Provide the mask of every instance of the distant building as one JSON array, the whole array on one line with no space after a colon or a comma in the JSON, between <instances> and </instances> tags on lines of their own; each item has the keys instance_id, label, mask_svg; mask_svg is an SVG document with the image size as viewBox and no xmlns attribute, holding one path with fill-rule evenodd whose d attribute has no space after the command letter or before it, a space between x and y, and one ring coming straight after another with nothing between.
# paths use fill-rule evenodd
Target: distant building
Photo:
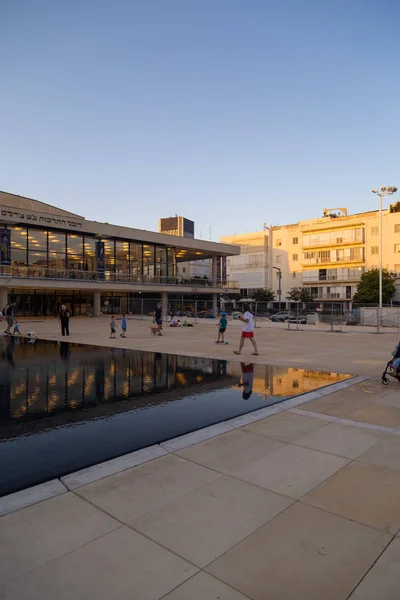
<instances>
[{"instance_id":1,"label":"distant building","mask_svg":"<svg viewBox=\"0 0 400 600\"><path fill-rule=\"evenodd\" d=\"M15 302L17 314L27 316L48 316L56 314L62 303L71 307L73 315L100 314L107 311L130 312L137 298L163 299L163 307L167 308L169 300L183 295L212 298L214 314L217 314L217 302L228 282L218 275L218 266L230 254L240 253L238 248L194 239L194 226L188 236L167 235L129 227L125 224L121 226L87 220L84 217L39 201L0 191L0 311L10 301ZM187 276L184 281L178 279L177 274L181 263L210 260L213 266L211 278L202 281ZM233 282L229 282L230 287L235 291Z\"/></svg>"},{"instance_id":2,"label":"distant building","mask_svg":"<svg viewBox=\"0 0 400 600\"><path fill-rule=\"evenodd\" d=\"M241 255L227 257L227 278L238 282L242 295L251 297L253 291L262 288L271 288L278 300L279 276L281 275L281 299L286 302L286 295L292 287L303 287L308 289L315 300L322 302L336 300L349 302L353 297L362 274L367 270L379 267L380 259L379 211L372 211L349 215L346 209L325 209L321 218L299 221L298 223L279 226L272 226L260 232L222 237L221 242L241 246ZM383 241L382 266L397 275L400 289L400 203L391 205L383 211ZM400 299L399 291L394 299Z\"/></svg>"},{"instance_id":3,"label":"distant building","mask_svg":"<svg viewBox=\"0 0 400 600\"><path fill-rule=\"evenodd\" d=\"M194 229L195 223L187 218L180 216L164 218L159 219L159 232L165 234L188 238L194 239Z\"/></svg>"},{"instance_id":4,"label":"distant building","mask_svg":"<svg viewBox=\"0 0 400 600\"><path fill-rule=\"evenodd\" d=\"M182 216L176 216L174 217L163 218L159 219L159 232L165 234L194 239L195 233L195 223L192 221ZM177 275L182 279L206 279L204 278L211 279L211 270L212 272L211 261L208 259L200 259L201 253L199 253L199 260L187 262L182 262L177 265Z\"/></svg>"}]
</instances>

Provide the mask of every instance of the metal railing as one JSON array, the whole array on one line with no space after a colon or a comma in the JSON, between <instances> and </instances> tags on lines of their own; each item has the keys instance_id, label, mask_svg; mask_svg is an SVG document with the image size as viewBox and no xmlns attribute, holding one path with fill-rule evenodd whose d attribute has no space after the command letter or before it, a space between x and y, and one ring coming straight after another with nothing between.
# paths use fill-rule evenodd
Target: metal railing
<instances>
[{"instance_id":1,"label":"metal railing","mask_svg":"<svg viewBox=\"0 0 400 600\"><path fill-rule=\"evenodd\" d=\"M135 285L149 285L153 284L162 285L192 286L199 287L215 287L235 290L239 288L238 282L234 281L219 279L214 283L210 279L174 277L151 275L134 275L127 273L119 273L108 271L101 272L63 269L58 269L49 267L31 266L26 267L22 266L6 266L2 265L0 268L0 277L7 278L35 279L58 280L73 281L74 280L101 283L111 282Z\"/></svg>"}]
</instances>

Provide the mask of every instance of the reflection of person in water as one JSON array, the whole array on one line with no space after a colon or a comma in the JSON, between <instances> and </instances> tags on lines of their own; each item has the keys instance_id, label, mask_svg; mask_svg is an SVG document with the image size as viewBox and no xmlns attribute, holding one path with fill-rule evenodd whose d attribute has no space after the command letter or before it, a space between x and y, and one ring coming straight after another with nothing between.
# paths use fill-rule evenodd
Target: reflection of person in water
<instances>
[{"instance_id":1,"label":"reflection of person in water","mask_svg":"<svg viewBox=\"0 0 400 600\"><path fill-rule=\"evenodd\" d=\"M243 386L243 392L242 396L245 401L250 398L252 394L254 377L254 364L249 364L241 363L242 377L242 382L238 385Z\"/></svg>"},{"instance_id":2,"label":"reflection of person in water","mask_svg":"<svg viewBox=\"0 0 400 600\"><path fill-rule=\"evenodd\" d=\"M219 363L219 369L220 375L225 376L227 375L227 361L225 360L221 360Z\"/></svg>"},{"instance_id":3,"label":"reflection of person in water","mask_svg":"<svg viewBox=\"0 0 400 600\"><path fill-rule=\"evenodd\" d=\"M3 359L7 360L11 367L15 367L14 359L13 358L13 354L16 343L15 339L12 337L8 337L7 340L7 344L5 352L3 354Z\"/></svg>"},{"instance_id":4,"label":"reflection of person in water","mask_svg":"<svg viewBox=\"0 0 400 600\"><path fill-rule=\"evenodd\" d=\"M70 344L66 342L60 342L60 356L62 360L66 360L69 358L70 354Z\"/></svg>"}]
</instances>

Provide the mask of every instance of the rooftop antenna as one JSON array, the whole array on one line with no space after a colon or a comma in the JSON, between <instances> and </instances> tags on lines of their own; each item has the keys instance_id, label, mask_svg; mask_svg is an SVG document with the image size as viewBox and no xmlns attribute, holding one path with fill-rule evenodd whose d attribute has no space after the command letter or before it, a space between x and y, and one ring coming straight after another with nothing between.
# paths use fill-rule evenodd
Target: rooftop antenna
<instances>
[{"instance_id":1,"label":"rooftop antenna","mask_svg":"<svg viewBox=\"0 0 400 600\"><path fill-rule=\"evenodd\" d=\"M267 227L266 222L264 222L262 227L265 232L267 229Z\"/></svg>"},{"instance_id":2,"label":"rooftop antenna","mask_svg":"<svg viewBox=\"0 0 400 600\"><path fill-rule=\"evenodd\" d=\"M212 227L210 224L209 229L209 237L210 235L209 240L210 241L211 241L212 233Z\"/></svg>"},{"instance_id":3,"label":"rooftop antenna","mask_svg":"<svg viewBox=\"0 0 400 600\"><path fill-rule=\"evenodd\" d=\"M202 241L203 237L203 233L201 229L200 231L200 238Z\"/></svg>"}]
</instances>

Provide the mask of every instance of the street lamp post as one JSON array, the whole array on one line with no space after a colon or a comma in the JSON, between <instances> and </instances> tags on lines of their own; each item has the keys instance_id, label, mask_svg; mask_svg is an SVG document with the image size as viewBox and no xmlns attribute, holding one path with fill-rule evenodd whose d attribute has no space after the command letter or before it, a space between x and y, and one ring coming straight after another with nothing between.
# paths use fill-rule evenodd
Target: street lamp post
<instances>
[{"instance_id":1,"label":"street lamp post","mask_svg":"<svg viewBox=\"0 0 400 600\"><path fill-rule=\"evenodd\" d=\"M382 204L382 200L383 196L391 196L397 192L397 188L393 186L388 187L384 186L378 191L377 189L373 189L372 192L378 195L380 199L379 207L380 217L380 249L379 247L380 255L379 278L379 300L380 320L382 325L382 294L383 284L382 280L383 262L383 235Z\"/></svg>"},{"instance_id":2,"label":"street lamp post","mask_svg":"<svg viewBox=\"0 0 400 600\"><path fill-rule=\"evenodd\" d=\"M281 311L281 269L278 267L271 267L276 270L277 270L279 274L278 278L279 282L278 292L279 304L279 311Z\"/></svg>"}]
</instances>

